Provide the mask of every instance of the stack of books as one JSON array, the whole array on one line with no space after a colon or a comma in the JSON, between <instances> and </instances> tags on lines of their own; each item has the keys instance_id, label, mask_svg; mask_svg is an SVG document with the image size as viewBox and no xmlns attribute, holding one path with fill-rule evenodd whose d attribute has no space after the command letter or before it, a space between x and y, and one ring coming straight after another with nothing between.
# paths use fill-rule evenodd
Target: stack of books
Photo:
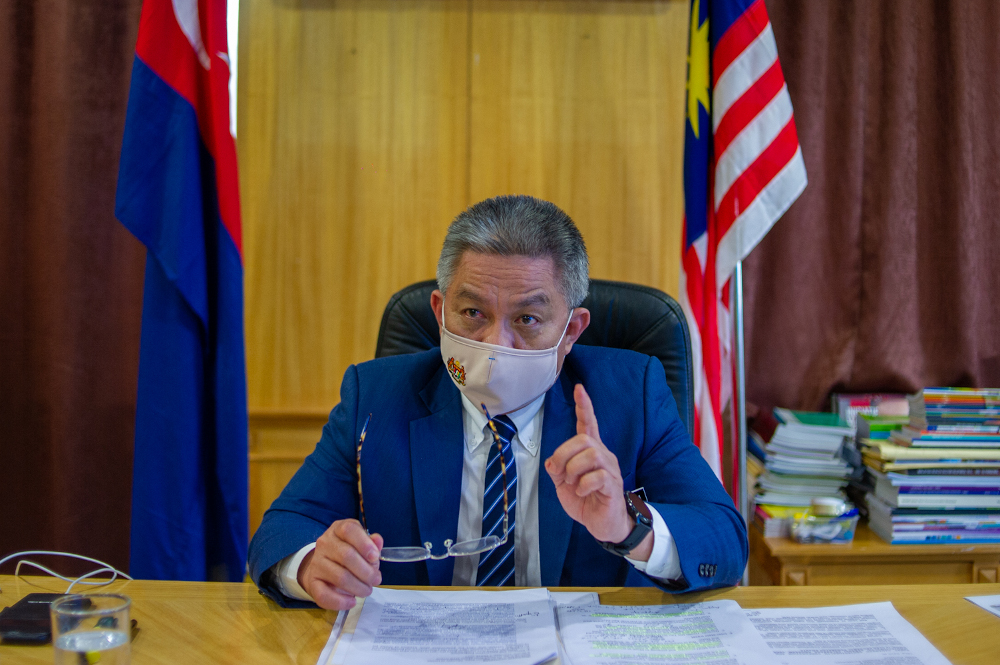
<instances>
[{"instance_id":1,"label":"stack of books","mask_svg":"<svg viewBox=\"0 0 1000 665\"><path fill-rule=\"evenodd\" d=\"M792 507L763 504L756 504L754 510L753 521L761 530L765 538L780 537L789 538L791 534L790 527L795 516L804 512L803 507Z\"/></svg>"},{"instance_id":2,"label":"stack of books","mask_svg":"<svg viewBox=\"0 0 1000 665\"><path fill-rule=\"evenodd\" d=\"M804 512L815 497L830 497L845 498L844 490L851 473L851 467L839 456L845 441L853 434L853 430L835 414L794 411L776 408L773 413L779 424L770 440L765 446L765 468L757 480L754 519L767 536L787 536L790 523L796 514Z\"/></svg>"},{"instance_id":3,"label":"stack of books","mask_svg":"<svg viewBox=\"0 0 1000 665\"><path fill-rule=\"evenodd\" d=\"M849 425L853 427L857 426L859 415L869 415L906 417L908 413L908 405L907 396L903 394L890 393L846 394L836 393L831 396L832 411L837 414Z\"/></svg>"},{"instance_id":4,"label":"stack of books","mask_svg":"<svg viewBox=\"0 0 1000 665\"><path fill-rule=\"evenodd\" d=\"M908 416L891 416L861 414L857 420L857 425L856 436L858 440L869 439L885 440L890 438L893 432L901 430L905 426L909 424L909 420Z\"/></svg>"},{"instance_id":5,"label":"stack of books","mask_svg":"<svg viewBox=\"0 0 1000 665\"><path fill-rule=\"evenodd\" d=\"M1000 389L928 388L909 398L910 414L908 423L882 437L882 431L874 429L858 439L871 488L866 497L869 523L871 530L890 543L925 543L940 542L1000 543Z\"/></svg>"},{"instance_id":6,"label":"stack of books","mask_svg":"<svg viewBox=\"0 0 1000 665\"><path fill-rule=\"evenodd\" d=\"M861 488L860 496L863 497L869 487L865 484L864 470L865 466L862 455L864 448L864 443L871 440L883 441L888 439L894 431L900 430L903 426L908 424L909 420L907 416L858 414L856 421L856 432L854 444L845 446L842 452L844 459L849 462L854 470L851 486L848 490L848 494L859 507L863 509L863 500L860 504L851 490L857 487Z\"/></svg>"}]
</instances>

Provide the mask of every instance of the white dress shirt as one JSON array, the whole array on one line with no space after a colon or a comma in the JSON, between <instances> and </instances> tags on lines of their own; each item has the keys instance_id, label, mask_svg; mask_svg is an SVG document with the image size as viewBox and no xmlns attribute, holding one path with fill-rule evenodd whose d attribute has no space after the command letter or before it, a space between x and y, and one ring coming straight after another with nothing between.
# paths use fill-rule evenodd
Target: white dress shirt
<instances>
[{"instance_id":1,"label":"white dress shirt","mask_svg":"<svg viewBox=\"0 0 1000 665\"><path fill-rule=\"evenodd\" d=\"M541 586L539 551L538 481L544 398L544 394L518 411L507 414L516 426L517 432L512 443L517 471L517 495L514 532L515 586ZM456 542L479 539L481 535L485 471L490 447L494 440L485 415L462 394L464 436L465 442L460 506ZM636 569L662 581L677 579L681 574L679 559L674 539L663 519L653 507L648 506L652 514L654 542L650 559L646 562L626 558ZM312 542L276 564L276 584L285 596L302 600L313 600L296 579L303 558L316 547ZM479 555L456 557L452 581L454 586L476 586Z\"/></svg>"}]
</instances>

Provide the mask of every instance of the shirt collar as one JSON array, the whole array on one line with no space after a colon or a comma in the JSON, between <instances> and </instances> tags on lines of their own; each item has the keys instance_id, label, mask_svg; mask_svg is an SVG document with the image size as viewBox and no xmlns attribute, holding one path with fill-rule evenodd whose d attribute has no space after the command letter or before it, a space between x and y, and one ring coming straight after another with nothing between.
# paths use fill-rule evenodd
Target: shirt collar
<instances>
[{"instance_id":1,"label":"shirt collar","mask_svg":"<svg viewBox=\"0 0 1000 665\"><path fill-rule=\"evenodd\" d=\"M516 411L506 414L514 424L517 430L517 438L523 445L527 442L535 440L536 416L544 404L545 392L527 405ZM464 412L474 426L474 431L483 432L488 426L488 420L482 409L474 405L463 393L461 396ZM482 439L478 440L468 440L467 445L471 453L482 443ZM531 447L524 445L534 456L539 448L537 444Z\"/></svg>"}]
</instances>

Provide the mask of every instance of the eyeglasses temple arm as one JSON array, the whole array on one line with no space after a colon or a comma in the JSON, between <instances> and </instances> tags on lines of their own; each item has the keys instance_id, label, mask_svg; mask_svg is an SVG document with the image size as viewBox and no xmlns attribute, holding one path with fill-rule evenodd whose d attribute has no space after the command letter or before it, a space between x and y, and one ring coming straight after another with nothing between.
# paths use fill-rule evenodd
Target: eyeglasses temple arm
<instances>
[{"instance_id":1,"label":"eyeglasses temple arm","mask_svg":"<svg viewBox=\"0 0 1000 665\"><path fill-rule=\"evenodd\" d=\"M364 511L361 472L361 460L360 460L362 448L364 443L368 426L373 415L370 412L364 424L361 432L359 438L356 455L356 467L358 490L359 510L360 520L362 525L366 532L368 532Z\"/></svg>"}]
</instances>

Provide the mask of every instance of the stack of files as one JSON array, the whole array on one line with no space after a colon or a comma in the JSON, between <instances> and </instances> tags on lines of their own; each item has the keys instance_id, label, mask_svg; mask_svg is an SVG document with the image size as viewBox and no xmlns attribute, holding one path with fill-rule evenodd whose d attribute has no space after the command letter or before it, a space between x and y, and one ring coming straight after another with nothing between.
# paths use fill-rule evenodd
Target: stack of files
<instances>
[{"instance_id":1,"label":"stack of files","mask_svg":"<svg viewBox=\"0 0 1000 665\"><path fill-rule=\"evenodd\" d=\"M908 397L910 422L913 428L934 430L942 426L955 425L963 426L976 425L987 427L1000 427L1000 389L942 388L926 388L916 394Z\"/></svg>"},{"instance_id":2,"label":"stack of files","mask_svg":"<svg viewBox=\"0 0 1000 665\"><path fill-rule=\"evenodd\" d=\"M868 468L883 472L920 471L911 475L942 475L938 472L943 470L947 473L954 473L960 469L969 469L974 471L962 471L967 475L976 475L976 469L1000 469L1000 448L964 448L944 447L936 448L905 446L898 445L891 440L865 439L860 442L863 461Z\"/></svg>"},{"instance_id":3,"label":"stack of files","mask_svg":"<svg viewBox=\"0 0 1000 665\"><path fill-rule=\"evenodd\" d=\"M827 477L816 475L800 475L777 473L767 468L758 478L758 497L761 490L771 496L776 495L799 495L807 497L820 496L838 496L845 483L842 477ZM811 504L807 500L804 504L800 502L779 504L776 505L800 505L807 506Z\"/></svg>"},{"instance_id":4,"label":"stack of files","mask_svg":"<svg viewBox=\"0 0 1000 665\"><path fill-rule=\"evenodd\" d=\"M765 469L764 465L763 444L760 445L761 456L759 457L748 449L746 459L746 487L752 488L749 497L752 502L754 498L758 479Z\"/></svg>"},{"instance_id":5,"label":"stack of files","mask_svg":"<svg viewBox=\"0 0 1000 665\"><path fill-rule=\"evenodd\" d=\"M857 427L861 415L898 416L906 417L908 413L908 407L907 395L894 393L842 394L834 393L831 397L831 410L836 413L849 425Z\"/></svg>"},{"instance_id":6,"label":"stack of files","mask_svg":"<svg viewBox=\"0 0 1000 665\"><path fill-rule=\"evenodd\" d=\"M846 440L853 435L853 430L835 414L802 412L776 408L774 414L779 424L766 448L765 472L758 479L756 504L792 507L808 507L814 497L844 497L843 490L851 474L851 467L841 457L840 452Z\"/></svg>"},{"instance_id":7,"label":"stack of files","mask_svg":"<svg viewBox=\"0 0 1000 665\"><path fill-rule=\"evenodd\" d=\"M795 516L804 512L804 508L798 507L778 506L771 504L763 504L757 503L754 509L753 523L760 529L764 537L771 538L790 537L791 523Z\"/></svg>"},{"instance_id":8,"label":"stack of files","mask_svg":"<svg viewBox=\"0 0 1000 665\"><path fill-rule=\"evenodd\" d=\"M858 439L871 488L866 498L869 525L875 533L890 543L1000 543L1000 390L988 389L928 388L908 398L910 409L909 423L882 440L873 436Z\"/></svg>"},{"instance_id":9,"label":"stack of files","mask_svg":"<svg viewBox=\"0 0 1000 665\"><path fill-rule=\"evenodd\" d=\"M867 499L869 528L889 544L980 543L1000 543L1000 510L953 509L945 510L926 508L903 508L895 507L879 498L876 494L870 493Z\"/></svg>"},{"instance_id":10,"label":"stack of files","mask_svg":"<svg viewBox=\"0 0 1000 665\"><path fill-rule=\"evenodd\" d=\"M948 424L944 425L928 426L924 429L908 425L903 426L900 430L891 432L888 440L899 445L914 447L933 447L948 448L955 447L978 448L1000 448L1000 426L975 424Z\"/></svg>"},{"instance_id":11,"label":"stack of files","mask_svg":"<svg viewBox=\"0 0 1000 665\"><path fill-rule=\"evenodd\" d=\"M894 431L898 431L910 423L908 416L887 416L860 414L857 421L856 438L859 441L865 439L888 439Z\"/></svg>"},{"instance_id":12,"label":"stack of files","mask_svg":"<svg viewBox=\"0 0 1000 665\"><path fill-rule=\"evenodd\" d=\"M959 509L994 510L1000 517L1000 475L915 475L869 471L874 479L874 495L892 508Z\"/></svg>"},{"instance_id":13,"label":"stack of files","mask_svg":"<svg viewBox=\"0 0 1000 665\"><path fill-rule=\"evenodd\" d=\"M854 471L847 492L849 499L858 507L862 514L866 516L866 495L873 488L869 478L864 474L865 464L865 459L862 452L865 448L865 444L874 440L883 442L887 441L892 433L899 430L909 422L908 416L859 414L857 419L855 445L844 447L843 456L851 465ZM904 396L903 403L907 403Z\"/></svg>"}]
</instances>

